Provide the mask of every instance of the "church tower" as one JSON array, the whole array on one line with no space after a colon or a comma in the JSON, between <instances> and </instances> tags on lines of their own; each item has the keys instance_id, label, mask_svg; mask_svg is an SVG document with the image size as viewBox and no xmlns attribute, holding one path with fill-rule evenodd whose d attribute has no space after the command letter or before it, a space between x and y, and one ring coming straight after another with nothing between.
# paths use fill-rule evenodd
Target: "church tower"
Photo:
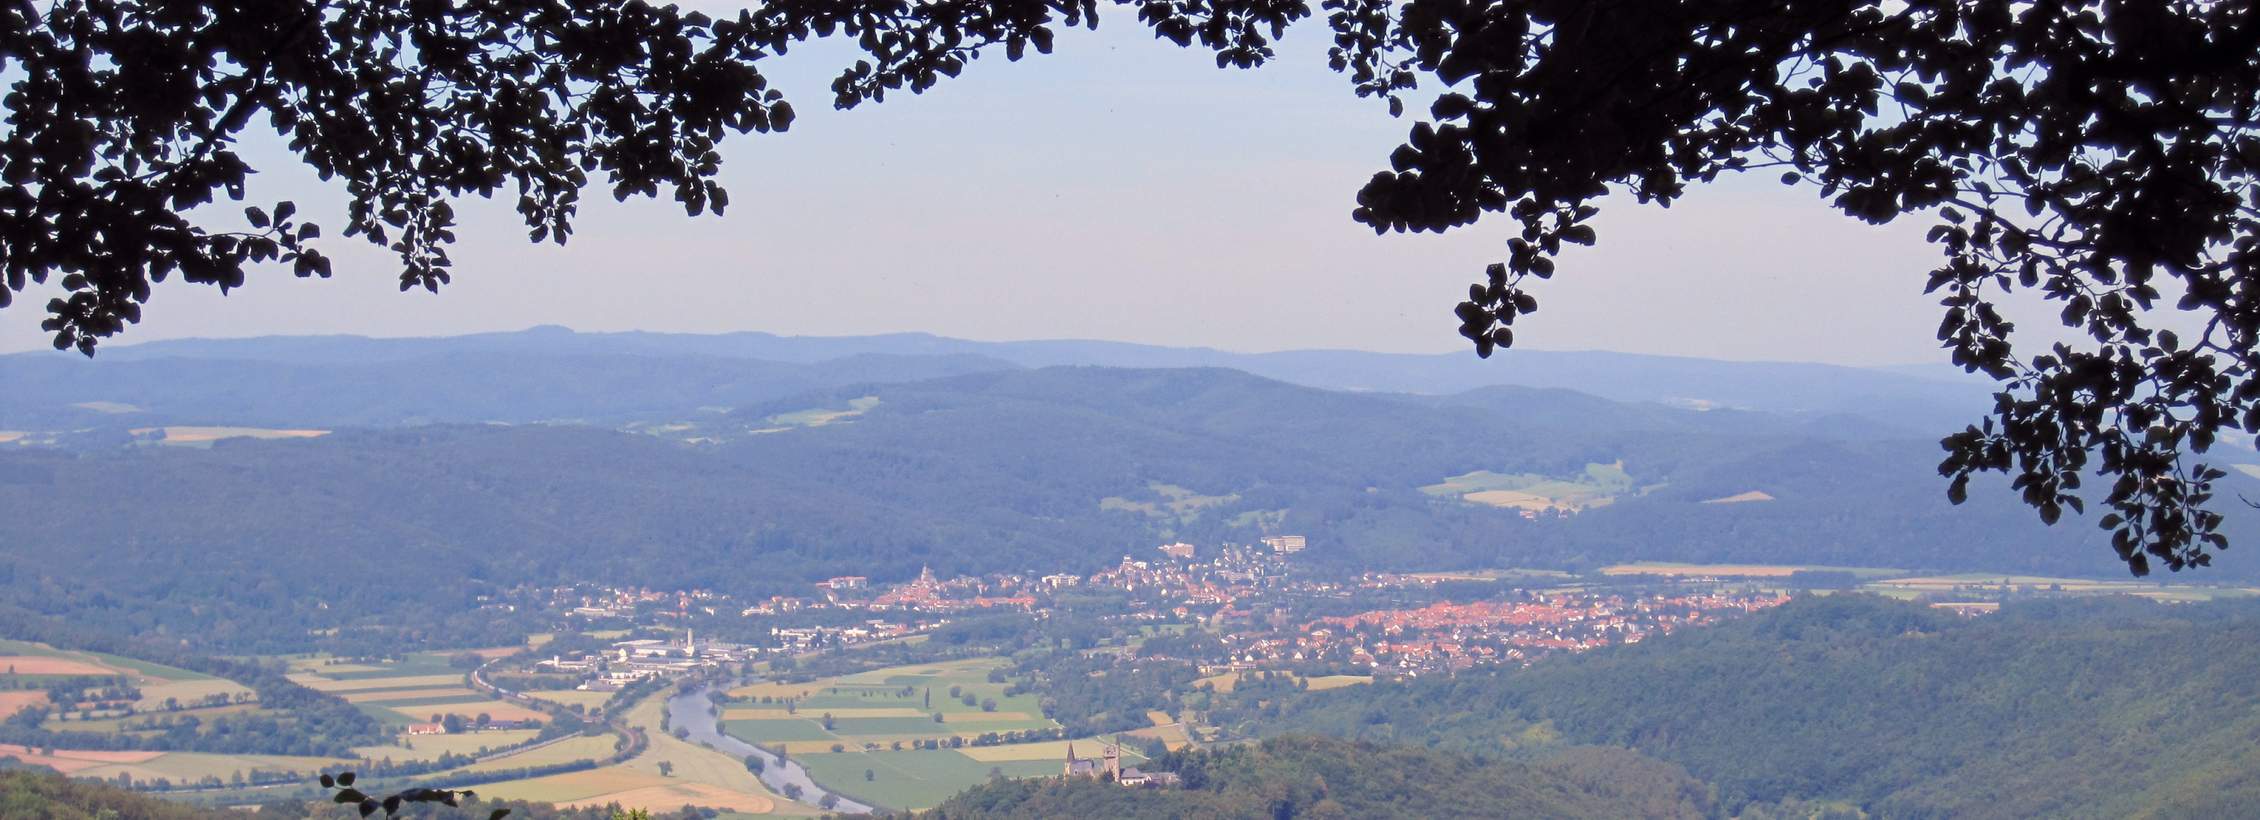
<instances>
[{"instance_id":1,"label":"church tower","mask_svg":"<svg viewBox=\"0 0 2260 820\"><path fill-rule=\"evenodd\" d=\"M1104 748L1103 752L1104 766L1108 780L1118 782L1121 775L1119 742L1110 742Z\"/></svg>"}]
</instances>

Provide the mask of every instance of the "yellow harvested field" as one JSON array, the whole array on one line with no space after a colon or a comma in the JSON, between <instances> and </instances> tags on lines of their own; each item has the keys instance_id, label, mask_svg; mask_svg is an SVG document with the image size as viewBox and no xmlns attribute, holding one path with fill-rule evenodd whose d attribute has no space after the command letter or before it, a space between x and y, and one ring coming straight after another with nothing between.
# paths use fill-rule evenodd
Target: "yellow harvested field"
<instances>
[{"instance_id":1,"label":"yellow harvested field","mask_svg":"<svg viewBox=\"0 0 2260 820\"><path fill-rule=\"evenodd\" d=\"M484 713L496 721L532 721L547 722L548 714L530 708L509 703L491 700L466 703L385 707L414 721L429 721L433 715L457 715L468 719Z\"/></svg>"},{"instance_id":2,"label":"yellow harvested field","mask_svg":"<svg viewBox=\"0 0 2260 820\"><path fill-rule=\"evenodd\" d=\"M1371 683L1372 678L1366 676L1346 675L1335 675L1303 679L1310 690L1321 691L1355 685ZM1240 673L1228 672L1197 679L1192 683L1195 688L1202 684L1210 684L1218 693L1228 693L1233 691Z\"/></svg>"},{"instance_id":3,"label":"yellow harvested field","mask_svg":"<svg viewBox=\"0 0 2260 820\"><path fill-rule=\"evenodd\" d=\"M649 786L558 804L563 808L603 807L616 803L624 808L661 812L675 811L687 806L699 806L749 814L767 814L775 812L778 805L776 799L766 796L749 794L700 783L677 782Z\"/></svg>"},{"instance_id":4,"label":"yellow harvested field","mask_svg":"<svg viewBox=\"0 0 2260 820\"><path fill-rule=\"evenodd\" d=\"M418 689L376 690L351 691L336 693L346 701L352 703L379 703L430 698L481 696L480 692L464 687L457 686Z\"/></svg>"},{"instance_id":5,"label":"yellow harvested field","mask_svg":"<svg viewBox=\"0 0 2260 820\"><path fill-rule=\"evenodd\" d=\"M227 779L240 772L247 775L255 771L274 772L313 772L350 765L349 761L328 758L260 755L241 755L183 752L58 752L56 757L72 759L76 767L63 770L77 777L111 779L124 775L138 781L165 779L177 782L199 780L209 775ZM113 760L94 759L95 755L115 755Z\"/></svg>"},{"instance_id":6,"label":"yellow harvested field","mask_svg":"<svg viewBox=\"0 0 2260 820\"><path fill-rule=\"evenodd\" d=\"M142 697L137 703L137 708L146 711L162 709L168 697L185 706L196 703L209 696L216 695L227 695L231 699L240 694L249 694L253 691L245 686L229 680L213 678L199 680L177 681L141 685Z\"/></svg>"},{"instance_id":7,"label":"yellow harvested field","mask_svg":"<svg viewBox=\"0 0 2260 820\"><path fill-rule=\"evenodd\" d=\"M590 709L596 708L604 704L611 697L612 693L606 692L579 690L561 690L557 691L535 691L522 693L528 696L540 700L567 706L578 704Z\"/></svg>"},{"instance_id":8,"label":"yellow harvested field","mask_svg":"<svg viewBox=\"0 0 2260 820\"><path fill-rule=\"evenodd\" d=\"M148 751L102 751L58 750L52 755L47 755L29 747L9 744L0 744L0 758L15 758L31 764L50 767L67 774L99 766L123 763L140 763L159 757L165 753Z\"/></svg>"},{"instance_id":9,"label":"yellow harvested field","mask_svg":"<svg viewBox=\"0 0 2260 820\"><path fill-rule=\"evenodd\" d=\"M538 735L538 729L512 729L433 735L421 735L404 738L407 746L395 745L356 747L354 753L363 759L376 760L391 759L397 761L436 759L444 754L476 755L482 749L500 749L524 743Z\"/></svg>"},{"instance_id":10,"label":"yellow harvested field","mask_svg":"<svg viewBox=\"0 0 2260 820\"><path fill-rule=\"evenodd\" d=\"M616 738L610 734L595 736L576 736L537 748L484 761L468 767L466 771L477 772L526 768L565 763L580 760L602 760L615 754Z\"/></svg>"},{"instance_id":11,"label":"yellow harvested field","mask_svg":"<svg viewBox=\"0 0 2260 820\"><path fill-rule=\"evenodd\" d=\"M1169 725L1175 722L1164 712L1156 710L1148 710L1145 714L1150 723L1154 726L1164 726Z\"/></svg>"},{"instance_id":12,"label":"yellow harvested field","mask_svg":"<svg viewBox=\"0 0 2260 820\"><path fill-rule=\"evenodd\" d=\"M7 691L0 693L0 718L10 716L26 708L49 702L44 691Z\"/></svg>"},{"instance_id":13,"label":"yellow harvested field","mask_svg":"<svg viewBox=\"0 0 2260 820\"><path fill-rule=\"evenodd\" d=\"M26 433L19 431L0 431L0 444L8 443L16 441L25 437Z\"/></svg>"},{"instance_id":14,"label":"yellow harvested field","mask_svg":"<svg viewBox=\"0 0 2260 820\"><path fill-rule=\"evenodd\" d=\"M71 658L44 656L6 655L0 657L0 672L24 675L113 675L130 674L125 671L90 661Z\"/></svg>"},{"instance_id":15,"label":"yellow harvested field","mask_svg":"<svg viewBox=\"0 0 2260 820\"><path fill-rule=\"evenodd\" d=\"M474 787L482 797L565 803L651 786L665 781L655 775L614 766Z\"/></svg>"},{"instance_id":16,"label":"yellow harvested field","mask_svg":"<svg viewBox=\"0 0 2260 820\"><path fill-rule=\"evenodd\" d=\"M1754 490L1718 498L1710 499L1700 502L1706 504L1731 504L1772 501L1776 498L1762 491Z\"/></svg>"},{"instance_id":17,"label":"yellow harvested field","mask_svg":"<svg viewBox=\"0 0 2260 820\"><path fill-rule=\"evenodd\" d=\"M564 807L599 807L611 804L664 812L695 805L748 814L816 815L816 809L775 797L743 765L742 760L676 739L657 730L662 698L648 698L629 712L628 722L647 731L651 744L643 754L620 764L603 768L481 786L476 790L488 797L552 802ZM663 760L672 766L673 777L661 777L656 767Z\"/></svg>"},{"instance_id":18,"label":"yellow harvested field","mask_svg":"<svg viewBox=\"0 0 2260 820\"><path fill-rule=\"evenodd\" d=\"M264 440L312 438L328 435L327 430L205 426L167 426L159 428L135 428L130 431L134 436L143 437L161 433L157 438L163 442L184 444L207 443L229 438L251 438Z\"/></svg>"},{"instance_id":19,"label":"yellow harvested field","mask_svg":"<svg viewBox=\"0 0 2260 820\"><path fill-rule=\"evenodd\" d=\"M1183 748L1192 742L1185 726L1179 722L1167 725L1123 733L1123 737L1152 739L1161 741L1167 749L1175 750Z\"/></svg>"}]
</instances>

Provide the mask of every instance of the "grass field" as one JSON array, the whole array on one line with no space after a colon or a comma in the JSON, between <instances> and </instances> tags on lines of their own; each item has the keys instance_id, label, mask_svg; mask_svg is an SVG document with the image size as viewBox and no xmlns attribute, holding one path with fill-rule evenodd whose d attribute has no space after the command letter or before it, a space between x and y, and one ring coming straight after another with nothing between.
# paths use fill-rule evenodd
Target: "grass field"
<instances>
[{"instance_id":1,"label":"grass field","mask_svg":"<svg viewBox=\"0 0 2260 820\"><path fill-rule=\"evenodd\" d=\"M163 708L168 699L184 704L196 703L213 696L225 696L232 700L240 695L245 696L252 695L252 689L232 681L207 677L187 680L176 680L141 686L143 696L136 704L137 708L145 711Z\"/></svg>"},{"instance_id":2,"label":"grass field","mask_svg":"<svg viewBox=\"0 0 2260 820\"><path fill-rule=\"evenodd\" d=\"M522 693L535 699L567 706L580 705L587 709L595 709L603 705L612 695L608 692L577 690L562 690L558 691L533 691Z\"/></svg>"},{"instance_id":3,"label":"grass field","mask_svg":"<svg viewBox=\"0 0 2260 820\"><path fill-rule=\"evenodd\" d=\"M348 702L353 703L371 702L376 703L397 704L422 700L435 700L445 703L449 700L482 699L486 696L466 687L449 687L393 689L369 689L334 693Z\"/></svg>"},{"instance_id":4,"label":"grass field","mask_svg":"<svg viewBox=\"0 0 2260 820\"><path fill-rule=\"evenodd\" d=\"M723 714L725 731L755 744L783 747L806 766L819 783L891 809L922 809L990 777L992 768L1013 777L1057 774L1061 769L1069 741L926 750L893 748L896 742L963 737L969 740L982 734L1054 727L1032 695L1003 696L1006 684L988 682L988 672L1002 664L1000 658L888 668L800 684L762 683L732 691L739 699ZM1080 754L1096 756L1102 744L1089 738L1074 741ZM975 707L947 695L951 686L974 697ZM796 710L788 714L779 698L794 699ZM996 711L984 711L977 705L993 698ZM834 719L828 732L821 721L827 711ZM1124 750L1132 762L1143 761L1135 752ZM942 723L931 719L934 712L942 713ZM1182 728L1174 736L1182 743Z\"/></svg>"},{"instance_id":5,"label":"grass field","mask_svg":"<svg viewBox=\"0 0 2260 820\"><path fill-rule=\"evenodd\" d=\"M1238 494L1205 495L1186 487L1155 481L1147 484L1150 495L1144 498L1112 496L1101 499L1099 506L1102 511L1124 511L1137 512L1149 517L1190 522L1207 509L1232 503L1239 499Z\"/></svg>"},{"instance_id":6,"label":"grass field","mask_svg":"<svg viewBox=\"0 0 2260 820\"><path fill-rule=\"evenodd\" d=\"M364 678L345 680L332 679L313 672L299 672L289 675L291 680L320 691L342 694L351 692L456 685L460 685L465 678L461 673L405 676L384 678Z\"/></svg>"},{"instance_id":7,"label":"grass field","mask_svg":"<svg viewBox=\"0 0 2260 820\"><path fill-rule=\"evenodd\" d=\"M1702 564L1660 562L1634 562L1606 567L1601 570L1605 575L1653 575L1674 577L1693 576L1771 578L1785 578L1797 572L1840 572L1872 578L1906 574L1907 570L1884 568L1811 565Z\"/></svg>"},{"instance_id":8,"label":"grass field","mask_svg":"<svg viewBox=\"0 0 2260 820\"><path fill-rule=\"evenodd\" d=\"M2128 595L2169 602L2195 602L2260 595L2260 589L2242 587L2178 584L2150 581L2108 580L1974 573L1881 580L1869 583L1865 589L1900 598L1914 598L1926 594L1952 593L1958 591L2003 592L2048 592L2078 595Z\"/></svg>"},{"instance_id":9,"label":"grass field","mask_svg":"<svg viewBox=\"0 0 2260 820\"><path fill-rule=\"evenodd\" d=\"M849 400L847 408L810 408L771 416L766 419L768 423L786 428L799 427L818 427L854 418L879 405L881 399L876 396L864 396Z\"/></svg>"},{"instance_id":10,"label":"grass field","mask_svg":"<svg viewBox=\"0 0 2260 820\"><path fill-rule=\"evenodd\" d=\"M1420 487L1421 491L1433 495L1459 498L1464 501L1491 506L1536 511L1551 509L1575 511L1606 505L1634 490L1634 483L1620 461L1612 464L1589 463L1581 476L1558 478L1535 474L1505 474L1481 470L1450 477L1439 483Z\"/></svg>"},{"instance_id":11,"label":"grass field","mask_svg":"<svg viewBox=\"0 0 2260 820\"><path fill-rule=\"evenodd\" d=\"M994 771L1011 778L1059 775L1065 756L1051 759L982 761L953 750L892 751L809 754L796 756L815 780L863 800L894 809L926 809L968 787L986 781ZM1097 744L1089 744L1087 751L1079 747L1079 753L1096 754ZM871 779L865 780L865 771L873 773Z\"/></svg>"}]
</instances>

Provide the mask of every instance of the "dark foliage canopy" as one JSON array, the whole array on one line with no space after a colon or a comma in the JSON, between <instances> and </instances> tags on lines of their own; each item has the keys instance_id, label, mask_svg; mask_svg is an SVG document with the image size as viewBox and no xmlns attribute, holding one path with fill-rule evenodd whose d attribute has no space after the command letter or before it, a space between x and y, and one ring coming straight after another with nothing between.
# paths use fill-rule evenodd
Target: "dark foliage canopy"
<instances>
[{"instance_id":1,"label":"dark foliage canopy","mask_svg":"<svg viewBox=\"0 0 2260 820\"><path fill-rule=\"evenodd\" d=\"M1944 440L1951 498L1960 499L1973 472L2004 471L2045 521L2081 508L2084 472L2111 479L2101 520L2131 571L2204 565L2225 542L2209 503L2219 471L2191 460L2227 429L2260 432L2260 275L2256 275L2260 153L2260 11L2246 3L1986 0L1619 1L1559 0L1118 0L1163 39L1212 51L1219 66L1258 66L1287 25L1322 12L1333 35L1332 66L1399 116L1422 77L1441 88L1424 120L1358 195L1354 217L1378 231L1442 231L1503 212L1521 228L1457 312L1479 355L1513 343L1513 319L1538 307L1526 283L1553 275L1562 246L1594 243L1597 201L1614 190L1668 205L1691 183L1760 168L1815 187L1846 215L1875 223L1920 213L1944 257L1927 282L1945 310L1938 336L1956 363L2004 384L1990 418ZM513 192L533 240L566 240L580 191L600 173L616 197L669 193L692 214L725 208L716 147L725 134L787 129L794 110L764 78L761 64L812 38L852 38L865 55L833 82L838 108L930 88L985 52L1049 51L1056 26L1096 25L1097 0L761 2L728 19L628 2L283 0L222 4L76 0L0 9L0 67L14 78L5 102L11 128L0 148L0 300L57 274L68 296L48 303L56 345L84 351L138 319L152 284L170 276L229 289L243 284L246 264L281 260L303 277L330 273L291 203L248 209L236 230L190 216L219 197L241 200L249 165L231 146L256 119L280 133L301 160L351 196L345 231L398 253L403 289L447 282L455 197ZM2061 321L2086 339L2021 356L1997 302L2022 290L2062 303ZM2157 312L2166 301L2198 331L2175 334Z\"/></svg>"}]
</instances>

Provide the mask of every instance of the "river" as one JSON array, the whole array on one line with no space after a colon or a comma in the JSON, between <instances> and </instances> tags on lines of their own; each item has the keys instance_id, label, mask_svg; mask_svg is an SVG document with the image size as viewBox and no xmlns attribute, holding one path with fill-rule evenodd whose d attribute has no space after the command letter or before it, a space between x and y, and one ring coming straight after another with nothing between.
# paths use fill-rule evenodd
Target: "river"
<instances>
[{"instance_id":1,"label":"river","mask_svg":"<svg viewBox=\"0 0 2260 820\"><path fill-rule=\"evenodd\" d=\"M666 706L669 717L669 725L686 731L689 742L701 744L742 759L749 755L759 757L765 765L760 777L765 784L782 795L784 787L790 783L801 788L801 802L815 805L827 792L813 780L798 762L781 761L772 753L721 732L715 715L708 710L714 705L707 695L714 687L708 686L692 692L677 694L669 699ZM837 803L832 812L863 814L872 812L872 808L842 795L835 795Z\"/></svg>"}]
</instances>

